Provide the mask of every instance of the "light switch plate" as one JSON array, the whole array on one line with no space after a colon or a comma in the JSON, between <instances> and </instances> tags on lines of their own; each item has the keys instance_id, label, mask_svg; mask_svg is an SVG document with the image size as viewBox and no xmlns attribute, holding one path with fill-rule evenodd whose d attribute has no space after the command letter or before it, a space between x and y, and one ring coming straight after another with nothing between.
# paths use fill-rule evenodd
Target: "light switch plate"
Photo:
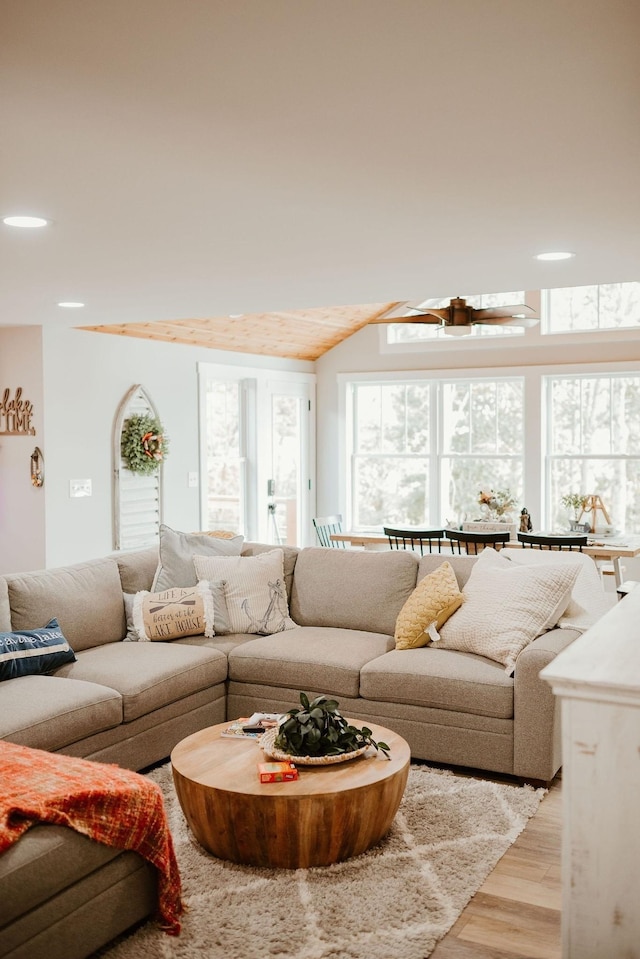
<instances>
[{"instance_id":1,"label":"light switch plate","mask_svg":"<svg viewBox=\"0 0 640 959\"><path fill-rule=\"evenodd\" d=\"M188 488L194 488L198 486L198 472L188 472Z\"/></svg>"},{"instance_id":2,"label":"light switch plate","mask_svg":"<svg viewBox=\"0 0 640 959\"><path fill-rule=\"evenodd\" d=\"M92 479L69 479L69 494L70 498L92 496Z\"/></svg>"}]
</instances>

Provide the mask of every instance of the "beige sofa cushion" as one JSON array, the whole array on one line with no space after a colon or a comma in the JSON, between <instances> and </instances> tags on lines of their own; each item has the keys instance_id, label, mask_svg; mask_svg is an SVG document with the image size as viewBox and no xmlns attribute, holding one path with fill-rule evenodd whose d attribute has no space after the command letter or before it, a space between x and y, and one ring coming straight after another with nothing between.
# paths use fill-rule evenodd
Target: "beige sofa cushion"
<instances>
[{"instance_id":1,"label":"beige sofa cushion","mask_svg":"<svg viewBox=\"0 0 640 959\"><path fill-rule=\"evenodd\" d=\"M417 578L418 582L439 567L445 559L451 566L456 576L460 590L464 587L479 557L475 556L448 554L435 554L427 554L420 558Z\"/></svg>"},{"instance_id":2,"label":"beige sofa cushion","mask_svg":"<svg viewBox=\"0 0 640 959\"><path fill-rule=\"evenodd\" d=\"M310 547L301 550L297 559L290 603L291 616L297 625L339 627L393 635L398 614L415 587L418 564L417 558L412 552L398 551L362 551Z\"/></svg>"},{"instance_id":3,"label":"beige sofa cushion","mask_svg":"<svg viewBox=\"0 0 640 959\"><path fill-rule=\"evenodd\" d=\"M118 566L122 587L122 592L134 594L143 590L150 591L158 564L158 547L151 547L146 549L112 554Z\"/></svg>"},{"instance_id":4,"label":"beige sofa cushion","mask_svg":"<svg viewBox=\"0 0 640 959\"><path fill-rule=\"evenodd\" d=\"M75 651L122 640L126 631L126 625L121 583L117 564L111 557L69 566L30 573L12 574L6 576L10 603L13 629L28 629L39 628L53 618L57 619L66 639Z\"/></svg>"},{"instance_id":5,"label":"beige sofa cushion","mask_svg":"<svg viewBox=\"0 0 640 959\"><path fill-rule=\"evenodd\" d=\"M430 645L417 649L392 651L362 666L360 681L360 695L367 700L415 705L498 718L509 719L514 715L514 680L507 676L502 665L480 656L441 649Z\"/></svg>"},{"instance_id":6,"label":"beige sofa cushion","mask_svg":"<svg viewBox=\"0 0 640 959\"><path fill-rule=\"evenodd\" d=\"M360 690L360 671L365 663L385 653L393 647L393 639L387 635L356 630L346 632L341 628L321 627L300 627L275 635L259 638L239 646L229 652L229 678L241 682L292 688L307 692L323 692L338 696L358 697Z\"/></svg>"},{"instance_id":7,"label":"beige sofa cushion","mask_svg":"<svg viewBox=\"0 0 640 959\"><path fill-rule=\"evenodd\" d=\"M122 697L124 722L128 722L178 700L224 681L227 675L227 660L225 655L217 650L201 646L178 645L174 643L117 643L81 651L76 662L60 668L54 675L104 684L118 691Z\"/></svg>"},{"instance_id":8,"label":"beige sofa cushion","mask_svg":"<svg viewBox=\"0 0 640 959\"><path fill-rule=\"evenodd\" d=\"M95 682L72 681L54 676L30 675L0 683L0 739L49 751L56 751L89 736L120 725L123 717L122 697L116 690Z\"/></svg>"},{"instance_id":9,"label":"beige sofa cushion","mask_svg":"<svg viewBox=\"0 0 640 959\"><path fill-rule=\"evenodd\" d=\"M0 631L4 632L8 632L12 630L10 607L8 591L6 580L2 577L0 577Z\"/></svg>"}]
</instances>

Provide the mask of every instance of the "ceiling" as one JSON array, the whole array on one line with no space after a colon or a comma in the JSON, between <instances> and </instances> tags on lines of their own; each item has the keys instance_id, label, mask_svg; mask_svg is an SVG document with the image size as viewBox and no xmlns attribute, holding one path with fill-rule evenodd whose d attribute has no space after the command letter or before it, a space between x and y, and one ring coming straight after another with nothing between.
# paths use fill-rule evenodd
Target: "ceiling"
<instances>
[{"instance_id":1,"label":"ceiling","mask_svg":"<svg viewBox=\"0 0 640 959\"><path fill-rule=\"evenodd\" d=\"M2 0L0 7L0 105L4 140L0 160L0 214L38 213L53 222L39 232L0 227L0 325L73 325L215 347L286 355L298 330L297 355L313 359L397 300L640 279L640 57L640 5L632 0L535 0L329 0L40 0ZM577 255L562 263L540 263L535 252L567 248ZM61 310L60 300L82 300L84 310Z\"/></svg>"}]
</instances>

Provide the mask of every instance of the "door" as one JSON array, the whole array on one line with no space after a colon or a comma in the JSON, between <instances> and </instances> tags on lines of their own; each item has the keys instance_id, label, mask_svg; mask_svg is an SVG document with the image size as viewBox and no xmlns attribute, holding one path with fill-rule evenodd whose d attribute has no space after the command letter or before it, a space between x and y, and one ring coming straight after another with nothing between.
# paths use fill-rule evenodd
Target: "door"
<instances>
[{"instance_id":1,"label":"door","mask_svg":"<svg viewBox=\"0 0 640 959\"><path fill-rule=\"evenodd\" d=\"M261 466L258 490L266 492L266 502L259 507L266 526L260 525L261 540L276 545L305 545L309 540L309 528L311 523L312 471L310 448L312 401L309 384L305 382L270 380L265 385L263 410L268 419L264 433L258 432L264 439L264 447L259 458Z\"/></svg>"},{"instance_id":2,"label":"door","mask_svg":"<svg viewBox=\"0 0 640 959\"><path fill-rule=\"evenodd\" d=\"M224 529L242 533L248 539L279 545L304 545L312 541L310 529L314 503L315 435L313 413L315 377L311 374L293 374L243 369L236 370L200 363L201 385L201 523L203 529Z\"/></svg>"}]
</instances>

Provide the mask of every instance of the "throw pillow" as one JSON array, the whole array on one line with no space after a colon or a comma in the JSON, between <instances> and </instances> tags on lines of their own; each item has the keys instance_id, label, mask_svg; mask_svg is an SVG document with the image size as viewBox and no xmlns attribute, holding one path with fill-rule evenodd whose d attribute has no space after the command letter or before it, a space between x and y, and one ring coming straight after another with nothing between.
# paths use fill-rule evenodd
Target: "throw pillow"
<instances>
[{"instance_id":1,"label":"throw pillow","mask_svg":"<svg viewBox=\"0 0 640 959\"><path fill-rule=\"evenodd\" d=\"M52 619L41 629L0 632L0 681L30 674L45 674L65 664L76 661L76 656L62 632L56 619Z\"/></svg>"},{"instance_id":2,"label":"throw pillow","mask_svg":"<svg viewBox=\"0 0 640 959\"><path fill-rule=\"evenodd\" d=\"M463 596L459 588L456 576L450 563L446 561L431 573L423 577L405 603L397 618L395 632L396 649L411 649L421 647L438 638L438 631L463 602Z\"/></svg>"},{"instance_id":3,"label":"throw pillow","mask_svg":"<svg viewBox=\"0 0 640 959\"><path fill-rule=\"evenodd\" d=\"M555 626L571 599L571 593L578 575L579 567L573 564L558 564L539 566L516 566L489 548L482 551L463 590L464 604L442 628L437 647L475 653L504 664L506 673L512 675L517 657L521 650L538 636Z\"/></svg>"},{"instance_id":4,"label":"throw pillow","mask_svg":"<svg viewBox=\"0 0 640 959\"><path fill-rule=\"evenodd\" d=\"M560 628L568 628L583 632L589 628L615 604L616 596L604 591L600 573L593 559L586 554L576 551L541 550L526 548L505 550L499 555L506 556L515 565L548 565L552 563L562 563L571 564L578 567L578 574L570 602L557 623Z\"/></svg>"},{"instance_id":5,"label":"throw pillow","mask_svg":"<svg viewBox=\"0 0 640 959\"><path fill-rule=\"evenodd\" d=\"M227 607L224 595L224 584L220 582L211 584L201 580L195 587L174 588L156 593L141 591L135 594L123 594L127 621L127 634L124 641L136 642L153 641L167 641L188 636L203 635L209 637L230 632Z\"/></svg>"},{"instance_id":6,"label":"throw pillow","mask_svg":"<svg viewBox=\"0 0 640 959\"><path fill-rule=\"evenodd\" d=\"M162 523L159 533L159 562L151 588L155 592L174 587L195 586L197 581L193 564L193 556L197 553L203 555L235 556L240 554L244 540L244 536L235 536L231 539L218 537L200 533L192 534L176 531Z\"/></svg>"},{"instance_id":7,"label":"throw pillow","mask_svg":"<svg viewBox=\"0 0 640 959\"><path fill-rule=\"evenodd\" d=\"M194 556L194 565L197 577L209 580L223 580L225 584L225 594L232 632L267 635L293 628L296 624L290 619L283 570L284 553L282 549L275 549L252 557L228 557Z\"/></svg>"}]
</instances>

